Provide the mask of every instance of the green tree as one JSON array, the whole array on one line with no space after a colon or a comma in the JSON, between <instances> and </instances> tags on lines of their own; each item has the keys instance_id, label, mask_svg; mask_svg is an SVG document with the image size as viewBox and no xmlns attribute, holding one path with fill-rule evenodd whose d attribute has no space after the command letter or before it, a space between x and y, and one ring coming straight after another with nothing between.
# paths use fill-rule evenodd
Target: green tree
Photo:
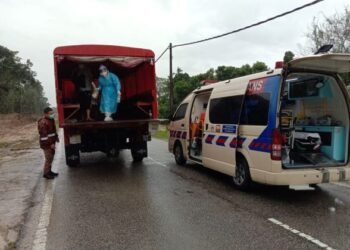
<instances>
[{"instance_id":1,"label":"green tree","mask_svg":"<svg viewBox=\"0 0 350 250\"><path fill-rule=\"evenodd\" d=\"M238 68L231 66L218 66L216 70L215 69L216 80L218 80L220 81L229 79L237 77L240 75L239 70Z\"/></svg>"},{"instance_id":2,"label":"green tree","mask_svg":"<svg viewBox=\"0 0 350 250\"><path fill-rule=\"evenodd\" d=\"M258 61L256 62L252 65L252 73L257 73L267 71L269 69L267 65L263 62Z\"/></svg>"},{"instance_id":3,"label":"green tree","mask_svg":"<svg viewBox=\"0 0 350 250\"><path fill-rule=\"evenodd\" d=\"M251 67L249 64L242 65L241 67L227 66L218 66L215 70L212 68L203 73L192 76L185 72L179 67L173 77L174 85L174 107L177 107L182 101L185 97L195 89L201 86L201 82L204 80L218 80L218 81L230 79L254 73L256 73L268 70L267 65L263 62L256 61ZM160 118L166 118L170 115L169 106L169 81L164 78L157 78L158 100L158 109Z\"/></svg>"},{"instance_id":4,"label":"green tree","mask_svg":"<svg viewBox=\"0 0 350 250\"><path fill-rule=\"evenodd\" d=\"M169 108L169 80L165 78L161 78L157 77L157 84L158 104L158 114L160 118L166 118L168 117L170 113Z\"/></svg>"},{"instance_id":5,"label":"green tree","mask_svg":"<svg viewBox=\"0 0 350 250\"><path fill-rule=\"evenodd\" d=\"M36 73L31 69L33 65L29 59L24 63L21 62L21 58L17 56L18 52L10 50L3 46L0 46L0 113L10 113L14 112L27 113L40 113L43 107L48 105L46 97L44 95L41 83L36 78Z\"/></svg>"},{"instance_id":6,"label":"green tree","mask_svg":"<svg viewBox=\"0 0 350 250\"><path fill-rule=\"evenodd\" d=\"M285 64L289 62L294 59L294 55L295 56L293 52L291 51L286 51L283 58L283 61Z\"/></svg>"},{"instance_id":7,"label":"green tree","mask_svg":"<svg viewBox=\"0 0 350 250\"><path fill-rule=\"evenodd\" d=\"M344 8L344 12L340 13L336 13L331 16L323 16L320 18L314 18L310 28L306 36L308 39L308 47L309 53L313 53L317 51L322 45L329 44L333 44L332 53L350 53L350 9L348 8ZM345 83L349 85L350 83L350 73L341 74L341 75Z\"/></svg>"},{"instance_id":8,"label":"green tree","mask_svg":"<svg viewBox=\"0 0 350 250\"><path fill-rule=\"evenodd\" d=\"M333 15L328 17L323 15L321 18L314 18L308 33L307 33L309 52L316 52L322 45L329 44L333 44L332 52L339 53L350 53L350 8L345 8L343 13L336 13Z\"/></svg>"}]
</instances>

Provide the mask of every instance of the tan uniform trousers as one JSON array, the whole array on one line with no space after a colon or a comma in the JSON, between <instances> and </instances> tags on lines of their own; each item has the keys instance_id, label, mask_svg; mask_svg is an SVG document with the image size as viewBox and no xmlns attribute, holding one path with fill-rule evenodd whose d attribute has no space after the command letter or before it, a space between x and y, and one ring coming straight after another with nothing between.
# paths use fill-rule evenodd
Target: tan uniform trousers
<instances>
[{"instance_id":1,"label":"tan uniform trousers","mask_svg":"<svg viewBox=\"0 0 350 250\"><path fill-rule=\"evenodd\" d=\"M46 174L50 172L51 170L53 159L54 159L55 151L54 149L43 149L45 157L44 170L44 174Z\"/></svg>"}]
</instances>

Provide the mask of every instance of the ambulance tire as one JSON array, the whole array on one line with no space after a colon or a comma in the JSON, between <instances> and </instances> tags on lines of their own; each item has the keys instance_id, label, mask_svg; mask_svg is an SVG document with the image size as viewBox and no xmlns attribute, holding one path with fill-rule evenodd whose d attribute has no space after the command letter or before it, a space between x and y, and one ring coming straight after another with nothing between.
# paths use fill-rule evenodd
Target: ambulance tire
<instances>
[{"instance_id":1,"label":"ambulance tire","mask_svg":"<svg viewBox=\"0 0 350 250\"><path fill-rule=\"evenodd\" d=\"M243 156L239 155L237 155L236 162L236 174L233 178L233 182L236 187L237 188L241 190L248 190L250 187L252 182L249 169L249 166L246 160Z\"/></svg>"},{"instance_id":2,"label":"ambulance tire","mask_svg":"<svg viewBox=\"0 0 350 250\"><path fill-rule=\"evenodd\" d=\"M182 166L186 164L186 159L184 157L183 150L180 142L178 140L175 144L174 151L175 160L177 164Z\"/></svg>"},{"instance_id":3,"label":"ambulance tire","mask_svg":"<svg viewBox=\"0 0 350 250\"><path fill-rule=\"evenodd\" d=\"M65 149L66 165L70 167L77 167L80 163L80 158L79 145L69 144L71 145L66 146Z\"/></svg>"}]
</instances>

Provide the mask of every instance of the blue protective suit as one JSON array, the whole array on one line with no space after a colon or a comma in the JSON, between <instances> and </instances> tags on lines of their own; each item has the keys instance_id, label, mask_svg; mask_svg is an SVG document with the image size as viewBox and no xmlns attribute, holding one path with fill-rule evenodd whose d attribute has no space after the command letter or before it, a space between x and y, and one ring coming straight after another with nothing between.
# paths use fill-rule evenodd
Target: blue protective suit
<instances>
[{"instance_id":1,"label":"blue protective suit","mask_svg":"<svg viewBox=\"0 0 350 250\"><path fill-rule=\"evenodd\" d=\"M99 77L99 86L101 93L100 111L103 113L116 113L117 109L118 101L118 91L121 91L121 85L118 77L114 74L110 72L109 72L107 76L106 77L102 76Z\"/></svg>"}]
</instances>

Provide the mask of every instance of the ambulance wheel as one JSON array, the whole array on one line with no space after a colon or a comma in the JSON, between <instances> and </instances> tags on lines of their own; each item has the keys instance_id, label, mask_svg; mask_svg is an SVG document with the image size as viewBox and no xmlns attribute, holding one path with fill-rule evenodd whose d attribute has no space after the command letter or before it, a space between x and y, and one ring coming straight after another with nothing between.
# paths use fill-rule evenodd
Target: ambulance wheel
<instances>
[{"instance_id":1,"label":"ambulance wheel","mask_svg":"<svg viewBox=\"0 0 350 250\"><path fill-rule=\"evenodd\" d=\"M244 157L242 156L237 155L236 162L236 170L235 175L233 178L233 182L234 184L238 189L245 190L249 188L251 184L251 178L248 164Z\"/></svg>"},{"instance_id":2,"label":"ambulance wheel","mask_svg":"<svg viewBox=\"0 0 350 250\"><path fill-rule=\"evenodd\" d=\"M70 167L75 167L79 165L80 163L80 157L79 146L77 145L72 145L72 144L65 147L66 165Z\"/></svg>"},{"instance_id":3,"label":"ambulance wheel","mask_svg":"<svg viewBox=\"0 0 350 250\"><path fill-rule=\"evenodd\" d=\"M175 160L178 165L185 165L186 163L186 159L184 157L183 150L180 142L176 142L174 149L174 152Z\"/></svg>"}]
</instances>

